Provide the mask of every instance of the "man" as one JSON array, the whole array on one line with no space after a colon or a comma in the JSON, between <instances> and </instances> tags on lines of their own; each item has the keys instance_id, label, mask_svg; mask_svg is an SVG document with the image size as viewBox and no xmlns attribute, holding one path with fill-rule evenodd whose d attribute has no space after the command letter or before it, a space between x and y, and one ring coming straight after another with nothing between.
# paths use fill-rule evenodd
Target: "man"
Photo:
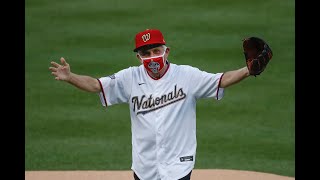
<instances>
[{"instance_id":1,"label":"man","mask_svg":"<svg viewBox=\"0 0 320 180\"><path fill-rule=\"evenodd\" d=\"M49 68L57 80L65 81L82 90L99 94L100 100L103 106L109 106L120 103L128 103L130 111L132 132L132 166L133 174L135 179L148 180L167 180L190 179L192 170L195 164L197 143L196 138L196 100L203 98L212 98L219 100L223 97L225 88L241 81L250 75L247 66L239 69L222 73L208 73L187 65L177 65L169 62L168 57L171 49L167 47L162 33L156 29L148 29L136 34L135 39L135 48L136 56L141 63L139 67L130 67L120 71L112 75L99 78L94 78L89 76L72 73L69 65L63 57L60 64L51 61L52 67Z\"/></svg>"}]
</instances>

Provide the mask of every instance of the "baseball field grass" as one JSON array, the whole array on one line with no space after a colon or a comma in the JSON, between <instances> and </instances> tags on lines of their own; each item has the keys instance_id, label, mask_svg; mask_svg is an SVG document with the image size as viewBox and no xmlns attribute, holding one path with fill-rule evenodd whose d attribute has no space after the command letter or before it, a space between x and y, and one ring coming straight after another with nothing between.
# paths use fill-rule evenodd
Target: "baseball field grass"
<instances>
[{"instance_id":1,"label":"baseball field grass","mask_svg":"<svg viewBox=\"0 0 320 180\"><path fill-rule=\"evenodd\" d=\"M75 73L97 77L107 76L130 66L138 66L139 62L132 51L134 47L134 37L136 33L147 28L157 28L162 31L170 49L169 61L176 64L187 64L208 72L216 73L236 69L245 66L241 40L248 36L257 36L267 41L272 49L274 56L267 68L260 76L249 78L225 90L225 95L222 100L204 99L199 100L197 106L197 158L195 168L202 169L232 169L265 172L294 177L295 173L295 14L295 0L289 0L258 0L254 1L248 0L239 1L231 0L165 0L161 1L123 0L81 0L77 1L67 0L25 0L25 72L25 170L129 170L131 166L131 128L128 104L115 105L106 108L101 105L98 94L84 92L64 82L55 81L49 70L51 60L59 62L59 57L64 57L71 66L71 70Z\"/></svg>"}]
</instances>

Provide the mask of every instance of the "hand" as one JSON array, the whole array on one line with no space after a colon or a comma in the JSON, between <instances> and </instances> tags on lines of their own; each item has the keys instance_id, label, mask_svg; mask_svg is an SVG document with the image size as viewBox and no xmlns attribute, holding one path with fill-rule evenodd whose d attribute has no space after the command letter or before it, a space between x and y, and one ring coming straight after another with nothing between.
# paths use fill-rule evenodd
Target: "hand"
<instances>
[{"instance_id":1,"label":"hand","mask_svg":"<svg viewBox=\"0 0 320 180\"><path fill-rule=\"evenodd\" d=\"M52 61L51 64L51 65L55 67L49 67L49 71L50 70L53 72L50 74L54 75L56 80L68 81L70 77L71 71L70 72L70 67L69 65L63 57L60 58L61 64L61 65L57 63Z\"/></svg>"}]
</instances>

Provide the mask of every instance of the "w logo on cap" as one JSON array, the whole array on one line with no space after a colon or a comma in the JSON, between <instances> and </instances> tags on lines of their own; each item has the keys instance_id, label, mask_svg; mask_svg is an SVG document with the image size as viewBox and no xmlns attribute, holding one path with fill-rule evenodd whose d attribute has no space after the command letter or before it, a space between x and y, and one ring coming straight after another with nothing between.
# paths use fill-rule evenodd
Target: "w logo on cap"
<instances>
[{"instance_id":1,"label":"w logo on cap","mask_svg":"<svg viewBox=\"0 0 320 180\"><path fill-rule=\"evenodd\" d=\"M150 40L150 33L146 33L148 34L141 35L143 36L141 37L143 41L144 42L148 42L146 41Z\"/></svg>"}]
</instances>

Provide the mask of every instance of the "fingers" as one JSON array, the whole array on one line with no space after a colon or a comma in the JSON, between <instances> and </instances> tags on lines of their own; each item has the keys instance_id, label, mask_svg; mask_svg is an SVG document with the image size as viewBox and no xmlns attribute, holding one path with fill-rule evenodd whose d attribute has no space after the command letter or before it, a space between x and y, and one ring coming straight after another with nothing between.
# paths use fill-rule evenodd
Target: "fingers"
<instances>
[{"instance_id":1,"label":"fingers","mask_svg":"<svg viewBox=\"0 0 320 180\"><path fill-rule=\"evenodd\" d=\"M51 63L54 67L58 68L61 67L69 65L68 64L64 58L62 56L60 59L62 65L59 64L53 61Z\"/></svg>"},{"instance_id":2,"label":"fingers","mask_svg":"<svg viewBox=\"0 0 320 180\"><path fill-rule=\"evenodd\" d=\"M56 72L57 70L57 68L51 67L48 68L53 72Z\"/></svg>"},{"instance_id":3,"label":"fingers","mask_svg":"<svg viewBox=\"0 0 320 180\"><path fill-rule=\"evenodd\" d=\"M55 79L56 80L61 80L57 75L57 73L55 72L50 73L54 76L56 76Z\"/></svg>"},{"instance_id":4,"label":"fingers","mask_svg":"<svg viewBox=\"0 0 320 180\"><path fill-rule=\"evenodd\" d=\"M61 65L57 63L52 61L51 64L55 67L57 68L61 66Z\"/></svg>"},{"instance_id":5,"label":"fingers","mask_svg":"<svg viewBox=\"0 0 320 180\"><path fill-rule=\"evenodd\" d=\"M55 72L50 73L55 76L57 76L57 73Z\"/></svg>"},{"instance_id":6,"label":"fingers","mask_svg":"<svg viewBox=\"0 0 320 180\"><path fill-rule=\"evenodd\" d=\"M68 65L66 61L62 56L60 59L62 65L67 66Z\"/></svg>"}]
</instances>

